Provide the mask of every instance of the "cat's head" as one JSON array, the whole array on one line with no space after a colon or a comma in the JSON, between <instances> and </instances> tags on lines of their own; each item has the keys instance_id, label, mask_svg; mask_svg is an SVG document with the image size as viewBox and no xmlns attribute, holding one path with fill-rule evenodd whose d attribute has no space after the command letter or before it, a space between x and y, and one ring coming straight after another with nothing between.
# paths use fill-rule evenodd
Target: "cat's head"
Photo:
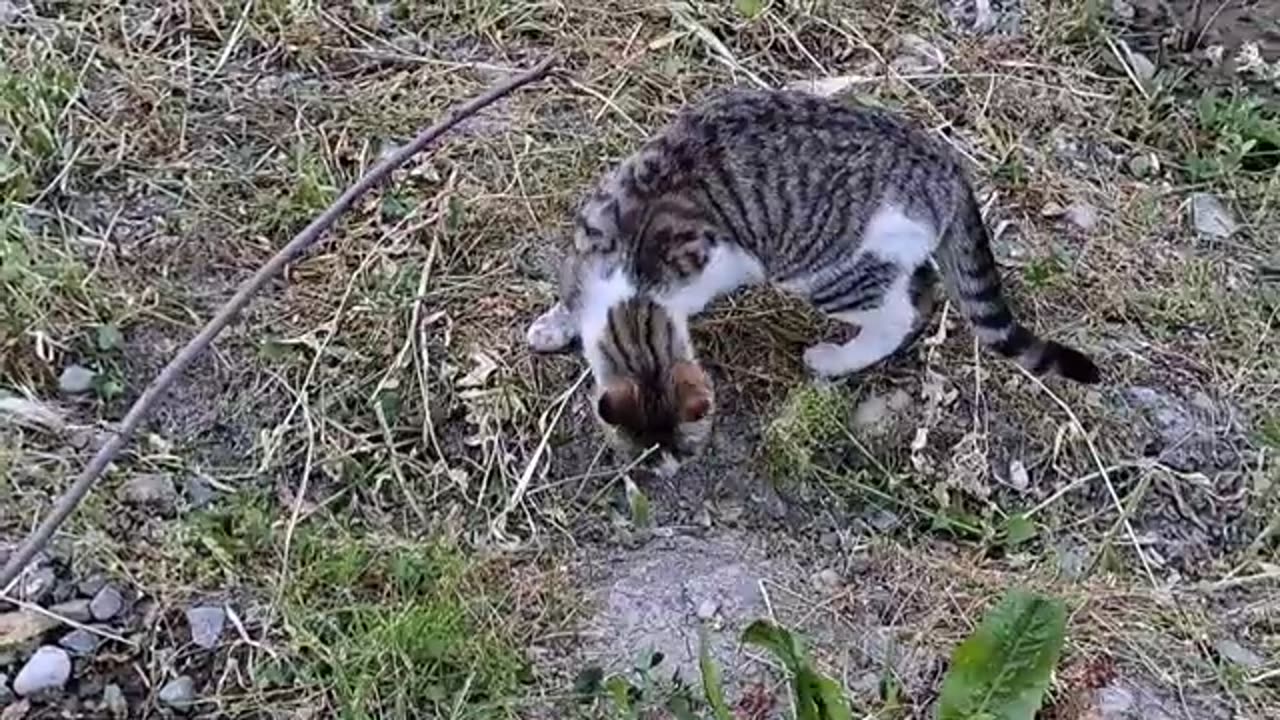
<instances>
[{"instance_id":1,"label":"cat's head","mask_svg":"<svg viewBox=\"0 0 1280 720\"><path fill-rule=\"evenodd\" d=\"M610 308L607 326L589 353L597 380L593 408L615 450L629 460L643 457L641 465L669 477L682 463L698 455L709 440L715 408L713 387L710 377L694 358L685 328L659 306L646 300L630 299Z\"/></svg>"}]
</instances>

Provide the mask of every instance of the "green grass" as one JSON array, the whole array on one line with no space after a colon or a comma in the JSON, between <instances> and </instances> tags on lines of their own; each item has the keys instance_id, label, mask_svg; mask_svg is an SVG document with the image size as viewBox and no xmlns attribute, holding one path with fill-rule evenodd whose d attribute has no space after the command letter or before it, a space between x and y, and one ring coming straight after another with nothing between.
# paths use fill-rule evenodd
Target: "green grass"
<instances>
[{"instance_id":1,"label":"green grass","mask_svg":"<svg viewBox=\"0 0 1280 720\"><path fill-rule=\"evenodd\" d=\"M763 452L769 475L778 483L794 483L812 479L817 465L827 454L831 446L844 439L845 428L851 418L853 402L847 391L841 385L823 386L809 384L793 388L766 427Z\"/></svg>"},{"instance_id":2,"label":"green grass","mask_svg":"<svg viewBox=\"0 0 1280 720\"><path fill-rule=\"evenodd\" d=\"M335 527L300 534L291 565L292 579L286 597L286 614L292 646L300 661L296 669L299 679L328 687L340 717L347 719L449 716L464 718L497 717L503 704L516 696L525 663L508 629L481 622L483 593L477 594L477 578L461 549L436 540L417 543L352 536Z\"/></svg>"}]
</instances>

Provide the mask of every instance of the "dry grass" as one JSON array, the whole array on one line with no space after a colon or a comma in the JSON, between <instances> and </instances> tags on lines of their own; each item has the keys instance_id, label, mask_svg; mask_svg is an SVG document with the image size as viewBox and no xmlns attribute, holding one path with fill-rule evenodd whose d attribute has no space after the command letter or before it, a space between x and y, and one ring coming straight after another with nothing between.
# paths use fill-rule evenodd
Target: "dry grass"
<instances>
[{"instance_id":1,"label":"dry grass","mask_svg":"<svg viewBox=\"0 0 1280 720\"><path fill-rule=\"evenodd\" d=\"M845 78L858 99L904 110L972 159L1016 307L1033 327L1093 352L1108 378L1100 390L1052 386L1083 427L1084 437L1045 390L973 346L953 314L939 338L850 386L857 399L902 388L915 400L893 431L870 438L852 430L798 497L841 500L800 514L851 526L869 505L908 517L893 540L906 548L954 536L976 570L929 565L908 595L973 582L994 589L1067 548L1090 561L1092 580L1054 585L1083 609L1071 621L1075 653L1111 659L1166 686L1224 698L1247 717L1280 715L1276 686L1218 660L1206 638L1221 631L1246 639L1265 655L1280 650L1260 589L1275 587L1280 374L1274 279L1279 174L1264 158L1262 170L1191 173L1193 158L1232 158L1232 128L1208 130L1192 100L1202 92L1193 78L1143 89L1115 65L1109 32L1079 3L1029 3L1020 37L958 35L930 3L772 2L752 20L727 3L357 3L160 1L142 3L43 4L0 33L4 211L0 221L0 384L65 408L71 423L59 432L4 430L0 461L7 477L0 535L13 538L37 516L92 440L239 281L381 153L499 75L554 50L568 59L570 79L509 98L474 120L364 206L257 302L188 379L60 543L84 567L107 566L165 603L224 588L270 605L300 582L280 557L286 536L336 522L353 549L429 540L569 557L616 532L607 520L623 502L617 467L601 449L579 395L556 424L547 410L580 371L574 359L532 359L521 345L525 324L552 299L551 273L569 210L582 188L682 105L723 84ZM719 304L696 331L730 408L725 427L749 444L790 390L805 382L798 351L823 329L808 313L765 292ZM250 665L278 652L303 690L282 693L269 678L209 697L210 706L241 714L248 705L350 701L333 674L306 675L317 660L297 634L296 608L279 607L236 648ZM486 628L519 596L525 623L492 631L506 649L569 621L536 561L509 582L490 574L461 611ZM175 521L123 512L112 491L121 477L150 470L207 478L223 490L215 533L199 513ZM680 503L749 503L765 480L754 470L762 445L711 462L680 489L653 489L659 521L679 526L693 513ZM1187 463L1159 437L1160 411L1136 407L1132 388L1149 388L1208 428ZM1217 192L1235 210L1244 230L1226 241L1198 240L1187 219L1191 191ZM510 683L505 665L482 700L449 677L440 707L495 713L528 688ZM88 399L55 401L57 374L70 362L93 368L101 378ZM936 69L896 64L907 32L931 39L947 59ZM1100 221L1087 232L1049 215L1079 202L1095 207ZM1030 512L1036 535L1016 550L1008 545L1009 518ZM1159 589L1153 589L1123 525L1131 523ZM1128 160L1148 153L1160 161L1151 175L1135 176ZM974 601L955 600L948 623L977 615ZM102 327L119 328L123 343L101 343ZM528 474L534 450L545 440L550 451ZM369 706L395 713L394 699L380 696ZM889 553L910 567L911 551Z\"/></svg>"}]
</instances>

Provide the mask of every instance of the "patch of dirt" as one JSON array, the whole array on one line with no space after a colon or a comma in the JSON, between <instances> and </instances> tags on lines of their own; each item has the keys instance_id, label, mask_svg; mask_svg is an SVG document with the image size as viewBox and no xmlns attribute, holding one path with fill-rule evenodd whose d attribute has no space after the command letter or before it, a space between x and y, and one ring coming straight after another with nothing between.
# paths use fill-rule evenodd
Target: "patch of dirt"
<instances>
[{"instance_id":1,"label":"patch of dirt","mask_svg":"<svg viewBox=\"0 0 1280 720\"><path fill-rule=\"evenodd\" d=\"M1230 57L1246 44L1253 44L1258 48L1263 58L1269 62L1280 60L1280 5L1271 0L1112 0L1112 8L1122 15L1132 14L1133 26L1149 43L1160 44L1181 41L1184 48L1222 46Z\"/></svg>"}]
</instances>

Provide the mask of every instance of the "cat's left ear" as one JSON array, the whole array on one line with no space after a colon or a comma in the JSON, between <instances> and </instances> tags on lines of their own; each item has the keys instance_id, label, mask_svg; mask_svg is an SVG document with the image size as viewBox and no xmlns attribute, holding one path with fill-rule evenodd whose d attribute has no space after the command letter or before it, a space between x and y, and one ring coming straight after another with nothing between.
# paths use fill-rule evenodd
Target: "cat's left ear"
<instances>
[{"instance_id":1,"label":"cat's left ear","mask_svg":"<svg viewBox=\"0 0 1280 720\"><path fill-rule=\"evenodd\" d=\"M680 361L675 363L672 369L672 377L674 384L676 404L681 422L691 423L701 420L713 410L714 394L710 378L696 362Z\"/></svg>"}]
</instances>

